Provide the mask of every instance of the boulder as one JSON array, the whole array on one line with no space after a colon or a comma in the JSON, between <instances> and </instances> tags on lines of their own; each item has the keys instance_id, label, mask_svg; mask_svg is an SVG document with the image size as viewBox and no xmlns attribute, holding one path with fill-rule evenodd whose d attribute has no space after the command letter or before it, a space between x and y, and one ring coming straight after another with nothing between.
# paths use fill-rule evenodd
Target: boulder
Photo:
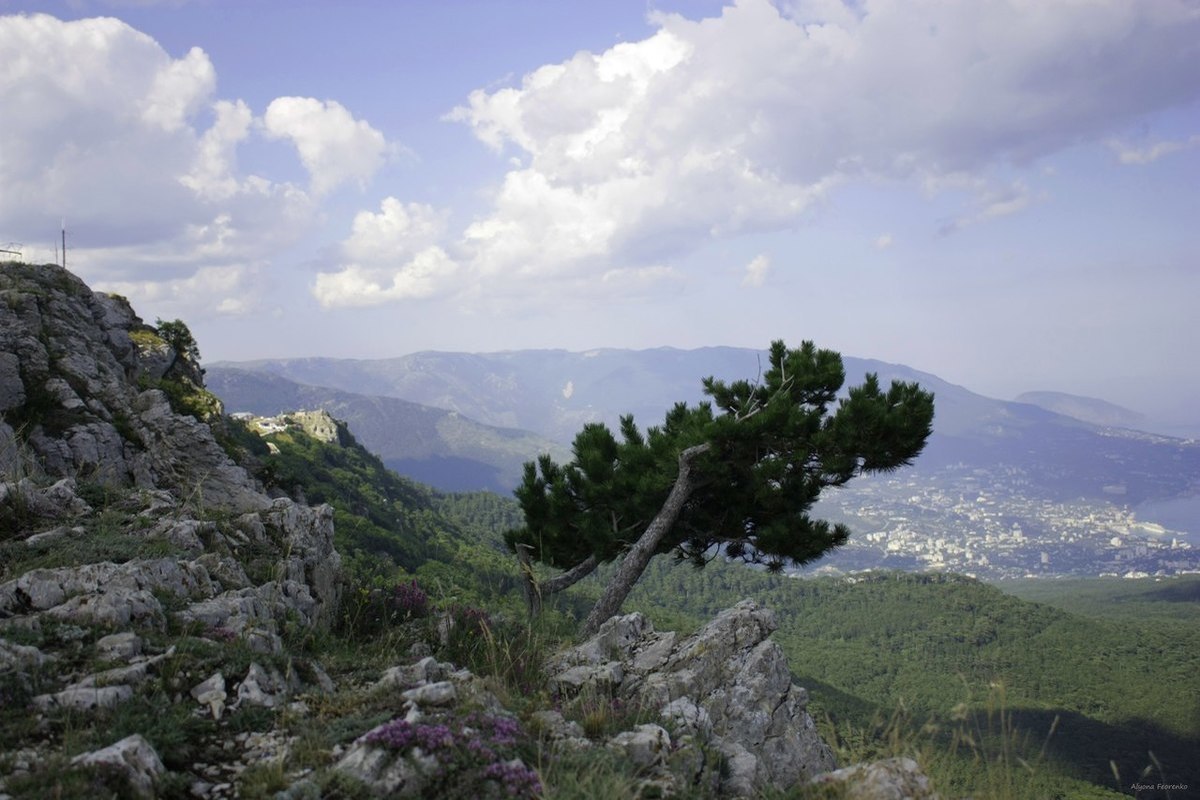
<instances>
[{"instance_id":1,"label":"boulder","mask_svg":"<svg viewBox=\"0 0 1200 800\"><path fill-rule=\"evenodd\" d=\"M110 709L132 698L134 689L130 686L124 684L100 687L71 687L56 693L36 696L32 702L39 708L46 710L57 708L63 708L84 711L100 709Z\"/></svg>"},{"instance_id":2,"label":"boulder","mask_svg":"<svg viewBox=\"0 0 1200 800\"><path fill-rule=\"evenodd\" d=\"M850 800L938 800L938 795L932 788L929 780L915 761L909 758L894 758L875 762L854 765L815 777L811 782L815 785L837 787L840 797Z\"/></svg>"},{"instance_id":3,"label":"boulder","mask_svg":"<svg viewBox=\"0 0 1200 800\"><path fill-rule=\"evenodd\" d=\"M748 599L725 611L691 636L680 638L673 633L657 633L647 619L636 613L609 619L591 639L550 659L546 665L549 687L565 699L586 690L658 711L660 719L691 739L688 746L713 748L722 754L728 770L721 780L722 793L747 796L769 785L784 789L836 767L834 755L818 734L807 710L807 692L792 683L786 659L779 645L768 637L776 628L774 613Z\"/></svg>"},{"instance_id":4,"label":"boulder","mask_svg":"<svg viewBox=\"0 0 1200 800\"><path fill-rule=\"evenodd\" d=\"M269 672L257 663L251 663L246 676L238 686L236 706L240 707L249 705L270 708L282 705L288 697L289 687L278 671L273 669Z\"/></svg>"},{"instance_id":5,"label":"boulder","mask_svg":"<svg viewBox=\"0 0 1200 800\"><path fill-rule=\"evenodd\" d=\"M53 660L53 656L42 653L37 647L15 644L0 637L0 671L11 670L20 673L31 672Z\"/></svg>"},{"instance_id":6,"label":"boulder","mask_svg":"<svg viewBox=\"0 0 1200 800\"><path fill-rule=\"evenodd\" d=\"M97 767L114 771L125 779L133 796L144 798L154 798L155 788L159 778L166 770L157 753L147 740L139 734L134 734L103 749L74 757L71 763L78 766Z\"/></svg>"}]
</instances>

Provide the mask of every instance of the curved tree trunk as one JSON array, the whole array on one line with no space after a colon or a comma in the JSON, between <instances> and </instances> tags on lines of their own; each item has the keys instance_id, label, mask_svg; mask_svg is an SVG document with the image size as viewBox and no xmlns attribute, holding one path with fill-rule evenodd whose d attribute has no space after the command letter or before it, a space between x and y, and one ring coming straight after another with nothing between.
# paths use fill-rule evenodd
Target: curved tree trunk
<instances>
[{"instance_id":1,"label":"curved tree trunk","mask_svg":"<svg viewBox=\"0 0 1200 800\"><path fill-rule=\"evenodd\" d=\"M712 447L708 442L687 448L679 455L679 471L675 482L665 502L646 530L625 554L615 575L587 617L582 628L582 636L591 637L602 624L618 612L624 600L644 571L663 537L675 523L683 506L695 488L695 484L691 471L692 460Z\"/></svg>"},{"instance_id":2,"label":"curved tree trunk","mask_svg":"<svg viewBox=\"0 0 1200 800\"><path fill-rule=\"evenodd\" d=\"M593 555L566 571L546 581L539 583L534 575L529 556L530 545L518 544L516 550L525 584L525 593L528 610L531 617L540 613L544 596L564 590L593 572L599 564L598 559Z\"/></svg>"}]
</instances>

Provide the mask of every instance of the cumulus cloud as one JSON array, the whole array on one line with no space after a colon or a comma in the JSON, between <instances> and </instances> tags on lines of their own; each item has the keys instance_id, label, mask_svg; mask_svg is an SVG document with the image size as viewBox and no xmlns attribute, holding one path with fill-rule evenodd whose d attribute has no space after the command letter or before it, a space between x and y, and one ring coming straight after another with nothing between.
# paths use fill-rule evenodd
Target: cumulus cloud
<instances>
[{"instance_id":1,"label":"cumulus cloud","mask_svg":"<svg viewBox=\"0 0 1200 800\"><path fill-rule=\"evenodd\" d=\"M769 256L765 254L760 254L750 261L744 268L744 274L741 284L744 287L756 288L762 286L766 279L771 266L771 262Z\"/></svg>"},{"instance_id":2,"label":"cumulus cloud","mask_svg":"<svg viewBox=\"0 0 1200 800\"><path fill-rule=\"evenodd\" d=\"M244 101L216 98L217 71L206 53L198 47L175 59L152 38L113 18L64 21L45 14L0 17L0 107L20 112L7 114L0 129L0 213L6 236L30 242L49 241L65 216L74 267L98 287L131 295L136 302L191 302L190 315L247 311L264 286L263 275L271 257L310 231L318 209L316 194L344 181L369 179L386 145L379 134L336 104L284 97L268 121L258 122ZM244 141L269 132L291 139L313 177L312 190L238 169L237 152ZM343 164L329 164L348 147L362 149ZM50 249L34 245L29 253L50 259Z\"/></svg>"},{"instance_id":3,"label":"cumulus cloud","mask_svg":"<svg viewBox=\"0 0 1200 800\"><path fill-rule=\"evenodd\" d=\"M163 280L132 280L108 282L104 290L139 299L154 306L162 315L183 314L199 305L220 314L241 314L254 310L256 297L260 294L261 275L265 264L250 265L239 264L201 267L186 277Z\"/></svg>"},{"instance_id":4,"label":"cumulus cloud","mask_svg":"<svg viewBox=\"0 0 1200 800\"><path fill-rule=\"evenodd\" d=\"M279 97L270 103L263 117L263 126L269 136L289 140L294 144L301 160L311 177L314 194L323 194L346 182L354 182L363 187L384 163L389 152L389 146L383 134L363 120L356 120L346 108L332 100L322 101L305 97Z\"/></svg>"},{"instance_id":5,"label":"cumulus cloud","mask_svg":"<svg viewBox=\"0 0 1200 800\"><path fill-rule=\"evenodd\" d=\"M415 203L406 204L392 196L381 202L379 213L364 211L355 216L351 234L340 246L340 264L336 271L319 273L313 286L313 294L321 305L328 308L370 306L398 300L428 298L445 289L458 270L458 265L437 242L445 231L446 215L427 205Z\"/></svg>"},{"instance_id":6,"label":"cumulus cloud","mask_svg":"<svg viewBox=\"0 0 1200 800\"><path fill-rule=\"evenodd\" d=\"M466 229L461 242L479 276L540 279L574 275L600 279L610 270L668 263L713 238L791 227L834 188L853 179L892 180L937 187L955 176L969 175L974 196L952 229L1015 213L1037 198L1037 190L992 175L1017 169L1080 141L1100 141L1139 115L1195 98L1200 62L1200 12L1188 0L1100 0L1088 3L1027 3L1008 0L837 3L740 0L717 17L696 21L673 15L654 15L657 32L645 39L539 67L514 86L473 92L449 117L467 125L483 144L514 164L496 191L491 208Z\"/></svg>"}]
</instances>

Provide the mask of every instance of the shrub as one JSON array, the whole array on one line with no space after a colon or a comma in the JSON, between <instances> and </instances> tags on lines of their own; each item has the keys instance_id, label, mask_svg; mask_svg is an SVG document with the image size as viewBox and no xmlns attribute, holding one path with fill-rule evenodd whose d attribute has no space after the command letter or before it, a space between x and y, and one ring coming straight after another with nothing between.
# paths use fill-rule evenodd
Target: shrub
<instances>
[{"instance_id":1,"label":"shrub","mask_svg":"<svg viewBox=\"0 0 1200 800\"><path fill-rule=\"evenodd\" d=\"M372 589L361 586L348 592L344 606L343 631L349 635L359 637L375 635L389 627L424 618L429 614L429 597L414 579L406 583L398 583L387 589Z\"/></svg>"}]
</instances>

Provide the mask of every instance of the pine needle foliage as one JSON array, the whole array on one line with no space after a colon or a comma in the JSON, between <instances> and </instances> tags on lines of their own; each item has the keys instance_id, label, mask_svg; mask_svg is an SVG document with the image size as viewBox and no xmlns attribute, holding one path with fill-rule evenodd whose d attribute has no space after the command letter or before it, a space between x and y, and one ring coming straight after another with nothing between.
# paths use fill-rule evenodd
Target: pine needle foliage
<instances>
[{"instance_id":1,"label":"pine needle foliage","mask_svg":"<svg viewBox=\"0 0 1200 800\"><path fill-rule=\"evenodd\" d=\"M655 554L673 553L702 567L718 550L728 557L774 569L808 563L848 540L847 527L811 517L809 511L824 489L843 485L858 475L891 471L914 461L931 433L934 396L914 383L895 382L885 391L874 374L842 396L845 371L840 355L807 341L795 350L776 340L770 348L769 367L757 380L721 381L711 377L702 380L708 400L695 405L675 404L660 425L641 432L631 416L621 417L618 434L599 422L585 425L574 440L572 461L560 465L547 455L525 465L524 480L514 492L525 514L525 525L505 534L509 547L528 546L532 559L566 570L592 556L602 563L614 560L634 544L660 512L681 474L681 456L690 459L687 499L655 549Z\"/></svg>"}]
</instances>

